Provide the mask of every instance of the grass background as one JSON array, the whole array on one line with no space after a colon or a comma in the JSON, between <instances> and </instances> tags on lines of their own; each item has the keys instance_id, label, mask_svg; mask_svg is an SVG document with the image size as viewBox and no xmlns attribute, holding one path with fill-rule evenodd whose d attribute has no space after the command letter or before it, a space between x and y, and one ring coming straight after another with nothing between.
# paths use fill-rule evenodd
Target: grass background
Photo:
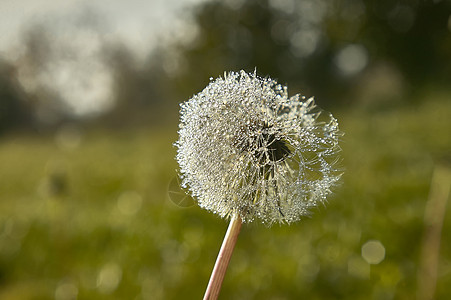
<instances>
[{"instance_id":1,"label":"grass background","mask_svg":"<svg viewBox=\"0 0 451 300\"><path fill-rule=\"evenodd\" d=\"M169 183L176 175L175 148L171 145L177 138L177 123L165 128L153 128L125 131L83 130L68 128L56 133L39 136L26 134L3 136L0 141L0 299L141 299L198 299L202 296L228 223L194 205L185 209L170 202L167 191ZM291 226L274 226L270 229L257 223L243 226L222 290L221 299L412 299L416 296L421 244L425 225L423 219L433 174L437 166L450 170L451 131L449 94L426 93L421 104L407 107L402 106L370 111L356 108L334 112L345 134L342 143L345 172L342 186L338 188L328 204L315 210L313 216ZM448 205L442 232L436 299L447 299L451 293L451 217ZM378 241L386 252L379 264L368 264L362 255L362 246L373 240ZM443 176L442 183L450 185L448 178Z\"/></svg>"}]
</instances>

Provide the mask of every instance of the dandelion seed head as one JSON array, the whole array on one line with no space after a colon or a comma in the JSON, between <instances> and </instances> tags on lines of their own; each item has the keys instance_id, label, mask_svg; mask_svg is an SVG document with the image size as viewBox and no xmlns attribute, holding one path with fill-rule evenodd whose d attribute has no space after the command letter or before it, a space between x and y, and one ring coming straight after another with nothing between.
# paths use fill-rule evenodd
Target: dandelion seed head
<instances>
[{"instance_id":1,"label":"dandelion seed head","mask_svg":"<svg viewBox=\"0 0 451 300\"><path fill-rule=\"evenodd\" d=\"M187 188L197 200L200 206L223 217L239 214L244 223L258 219L269 225L276 223L292 223L309 214L310 209L324 202L340 178L340 172L337 168L340 148L338 144L340 133L337 120L329 113L321 112L314 102L313 98L306 99L301 95L288 96L287 87L279 84L270 78L259 78L255 72L250 74L243 71L226 73L221 77L211 81L205 89L181 105L181 120L179 130L179 139L175 144L178 149L176 158L179 164L183 187Z\"/></svg>"}]
</instances>

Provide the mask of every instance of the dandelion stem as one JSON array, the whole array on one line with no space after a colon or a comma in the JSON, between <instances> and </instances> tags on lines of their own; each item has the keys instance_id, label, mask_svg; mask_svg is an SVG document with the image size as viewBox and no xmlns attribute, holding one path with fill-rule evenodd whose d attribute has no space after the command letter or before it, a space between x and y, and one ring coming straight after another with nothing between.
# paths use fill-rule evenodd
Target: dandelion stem
<instances>
[{"instance_id":1,"label":"dandelion stem","mask_svg":"<svg viewBox=\"0 0 451 300\"><path fill-rule=\"evenodd\" d=\"M214 300L218 297L227 268L233 252L241 227L242 221L239 215L235 214L231 220L216 261L204 296L203 300Z\"/></svg>"}]
</instances>

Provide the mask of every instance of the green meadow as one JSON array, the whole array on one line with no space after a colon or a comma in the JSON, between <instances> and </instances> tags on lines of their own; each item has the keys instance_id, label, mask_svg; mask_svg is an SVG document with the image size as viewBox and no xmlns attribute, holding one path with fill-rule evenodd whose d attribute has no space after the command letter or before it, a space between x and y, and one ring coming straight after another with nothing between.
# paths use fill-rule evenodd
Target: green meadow
<instances>
[{"instance_id":1,"label":"green meadow","mask_svg":"<svg viewBox=\"0 0 451 300\"><path fill-rule=\"evenodd\" d=\"M53 134L11 134L0 137L0 299L201 299L228 223L195 205L176 205L168 195L168 186L176 175L175 149L172 145L177 138L177 123L169 127L111 131L103 129L64 128ZM451 102L448 95L429 94L418 104L369 111L356 108L333 112L345 134L341 141L344 173L342 182L326 205L314 209L311 216L294 225L266 227L256 223L243 225L222 289L219 299L415 299L425 277L421 267L425 257L432 257L439 250L435 299L447 299L451 292L451 204L439 211L444 215L443 222L433 223L441 229L439 249L432 247L430 222L424 220L428 200L444 201L431 191L431 185L447 190L451 181Z\"/></svg>"}]
</instances>

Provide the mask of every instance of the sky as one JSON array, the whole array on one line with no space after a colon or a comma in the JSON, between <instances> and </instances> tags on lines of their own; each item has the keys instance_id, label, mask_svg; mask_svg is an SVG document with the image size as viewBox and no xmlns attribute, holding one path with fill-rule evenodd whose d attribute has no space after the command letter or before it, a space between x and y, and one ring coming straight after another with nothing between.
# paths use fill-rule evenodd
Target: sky
<instances>
[{"instance_id":1,"label":"sky","mask_svg":"<svg viewBox=\"0 0 451 300\"><path fill-rule=\"evenodd\" d=\"M71 114L81 116L100 113L112 106L114 97L112 93L114 81L112 73L102 59L102 44L97 36L75 21L86 12L93 13L100 21L103 32L109 41L119 41L135 54L137 60L144 58L154 46L167 42L171 38L180 40L189 37L190 30L189 17L187 8L207 0L0 0L0 58L14 62L21 61L23 33L36 24L44 23L53 36L50 47L59 50L41 70L36 71L28 69L26 64L18 65L18 80L26 91L33 93L43 88L57 93ZM44 104L41 113L43 119L51 119Z\"/></svg>"},{"instance_id":2,"label":"sky","mask_svg":"<svg viewBox=\"0 0 451 300\"><path fill-rule=\"evenodd\" d=\"M85 10L92 10L105 20L108 27L112 34L123 40L133 48L150 47L142 41L148 41L145 37L158 34L166 30L170 30L175 26L180 26L179 13L188 7L206 0L0 0L0 54L6 55L15 46L20 43L20 34L29 24L49 19L70 17Z\"/></svg>"}]
</instances>

